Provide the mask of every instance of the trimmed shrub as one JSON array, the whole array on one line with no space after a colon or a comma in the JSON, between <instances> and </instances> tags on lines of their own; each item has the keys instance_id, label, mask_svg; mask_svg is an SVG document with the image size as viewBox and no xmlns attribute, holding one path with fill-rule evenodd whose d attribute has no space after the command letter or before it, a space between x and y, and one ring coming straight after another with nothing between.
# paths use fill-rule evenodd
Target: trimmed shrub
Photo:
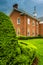
<instances>
[{"instance_id":1,"label":"trimmed shrub","mask_svg":"<svg viewBox=\"0 0 43 65\"><path fill-rule=\"evenodd\" d=\"M25 64L23 65L32 65L34 58L35 60L36 54L36 48L30 47L29 44L27 44L22 42L18 44L20 45L19 46L21 51L21 55L25 55L23 56L21 56L25 59L20 62L24 64L21 65Z\"/></svg>"},{"instance_id":2,"label":"trimmed shrub","mask_svg":"<svg viewBox=\"0 0 43 65\"><path fill-rule=\"evenodd\" d=\"M43 39L43 37L40 36L32 37L20 36L16 37L19 39L17 40L23 40L34 39Z\"/></svg>"},{"instance_id":3,"label":"trimmed shrub","mask_svg":"<svg viewBox=\"0 0 43 65\"><path fill-rule=\"evenodd\" d=\"M0 12L0 65L31 65L36 55L36 52L34 48L30 47L29 46L29 45L21 43L18 43L18 41L16 37L16 34L14 29L8 16L7 17L4 13Z\"/></svg>"},{"instance_id":4,"label":"trimmed shrub","mask_svg":"<svg viewBox=\"0 0 43 65\"><path fill-rule=\"evenodd\" d=\"M3 13L0 12L0 60L1 64L0 65L11 65L9 64L13 62L12 59L13 61L16 55L16 51L17 53L16 49L18 46L18 42L16 36L15 30L14 29L8 16L7 16Z\"/></svg>"}]
</instances>

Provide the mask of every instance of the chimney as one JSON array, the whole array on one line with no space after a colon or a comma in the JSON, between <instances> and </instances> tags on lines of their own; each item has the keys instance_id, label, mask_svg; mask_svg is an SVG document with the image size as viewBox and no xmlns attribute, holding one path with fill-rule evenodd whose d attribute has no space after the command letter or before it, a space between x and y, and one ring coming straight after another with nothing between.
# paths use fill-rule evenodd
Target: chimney
<instances>
[{"instance_id":1,"label":"chimney","mask_svg":"<svg viewBox=\"0 0 43 65\"><path fill-rule=\"evenodd\" d=\"M14 8L18 9L16 8L18 8L18 4L14 4L13 7Z\"/></svg>"}]
</instances>

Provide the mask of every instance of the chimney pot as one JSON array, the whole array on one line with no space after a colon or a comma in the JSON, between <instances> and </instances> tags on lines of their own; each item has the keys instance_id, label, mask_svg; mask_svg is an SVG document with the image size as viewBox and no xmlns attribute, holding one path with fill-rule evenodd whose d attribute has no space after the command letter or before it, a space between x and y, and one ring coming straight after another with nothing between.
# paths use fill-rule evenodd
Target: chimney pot
<instances>
[{"instance_id":1,"label":"chimney pot","mask_svg":"<svg viewBox=\"0 0 43 65\"><path fill-rule=\"evenodd\" d=\"M14 8L18 8L18 4L14 4L13 7Z\"/></svg>"}]
</instances>

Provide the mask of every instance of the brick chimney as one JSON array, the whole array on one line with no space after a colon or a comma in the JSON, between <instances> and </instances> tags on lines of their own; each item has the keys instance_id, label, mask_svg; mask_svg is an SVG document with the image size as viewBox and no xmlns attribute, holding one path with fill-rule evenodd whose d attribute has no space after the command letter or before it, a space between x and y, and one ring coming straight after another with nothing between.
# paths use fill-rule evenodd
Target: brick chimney
<instances>
[{"instance_id":1,"label":"brick chimney","mask_svg":"<svg viewBox=\"0 0 43 65\"><path fill-rule=\"evenodd\" d=\"M18 9L16 8L18 8L18 4L14 4L13 7L14 8Z\"/></svg>"}]
</instances>

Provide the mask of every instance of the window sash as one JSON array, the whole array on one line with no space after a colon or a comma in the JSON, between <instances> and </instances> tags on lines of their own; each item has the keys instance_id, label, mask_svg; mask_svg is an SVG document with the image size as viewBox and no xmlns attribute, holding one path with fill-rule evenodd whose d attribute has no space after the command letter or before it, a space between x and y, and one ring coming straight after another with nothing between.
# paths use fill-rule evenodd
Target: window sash
<instances>
[{"instance_id":1,"label":"window sash","mask_svg":"<svg viewBox=\"0 0 43 65\"><path fill-rule=\"evenodd\" d=\"M30 23L30 19L28 17L27 22L29 25Z\"/></svg>"},{"instance_id":2,"label":"window sash","mask_svg":"<svg viewBox=\"0 0 43 65\"><path fill-rule=\"evenodd\" d=\"M17 24L20 24L20 18L17 19Z\"/></svg>"},{"instance_id":3,"label":"window sash","mask_svg":"<svg viewBox=\"0 0 43 65\"><path fill-rule=\"evenodd\" d=\"M35 26L35 21L33 21L32 24L32 26Z\"/></svg>"}]
</instances>

